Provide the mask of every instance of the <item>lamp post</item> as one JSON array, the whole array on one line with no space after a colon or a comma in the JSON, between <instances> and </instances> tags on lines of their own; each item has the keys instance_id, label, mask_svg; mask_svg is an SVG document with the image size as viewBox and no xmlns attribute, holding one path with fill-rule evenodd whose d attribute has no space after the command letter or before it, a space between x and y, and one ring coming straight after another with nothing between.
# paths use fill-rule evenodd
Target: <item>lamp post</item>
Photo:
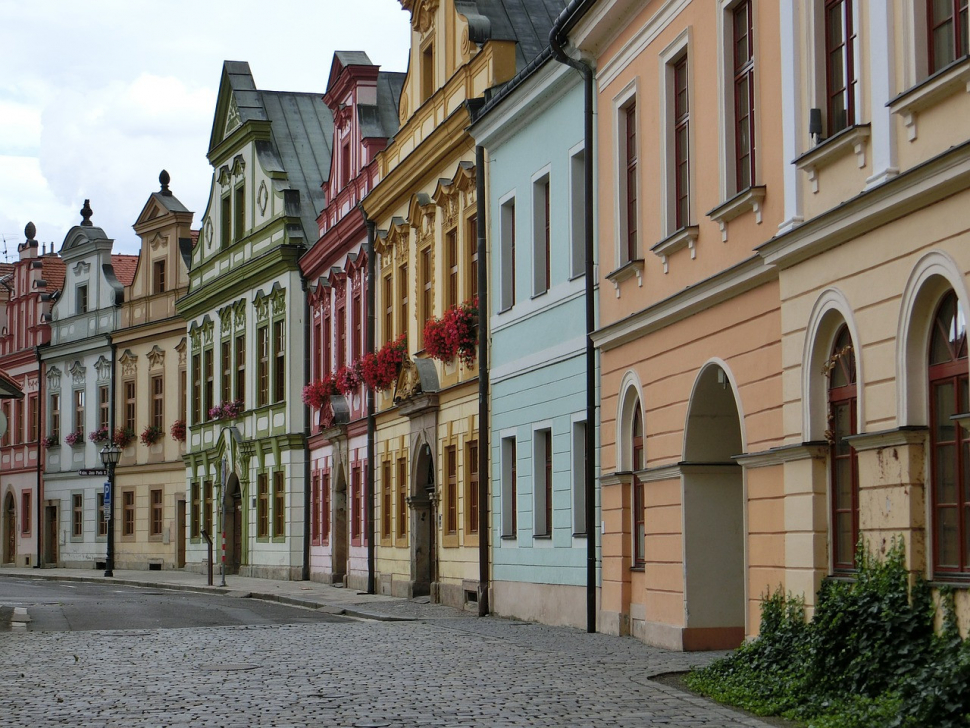
<instances>
[{"instance_id":1,"label":"lamp post","mask_svg":"<svg viewBox=\"0 0 970 728\"><path fill-rule=\"evenodd\" d=\"M101 461L108 471L108 480L106 484L106 512L105 516L107 521L107 547L105 577L113 577L114 553L114 526L113 522L114 502L114 483L115 467L120 458L121 450L115 443L111 442L100 451Z\"/></svg>"}]
</instances>

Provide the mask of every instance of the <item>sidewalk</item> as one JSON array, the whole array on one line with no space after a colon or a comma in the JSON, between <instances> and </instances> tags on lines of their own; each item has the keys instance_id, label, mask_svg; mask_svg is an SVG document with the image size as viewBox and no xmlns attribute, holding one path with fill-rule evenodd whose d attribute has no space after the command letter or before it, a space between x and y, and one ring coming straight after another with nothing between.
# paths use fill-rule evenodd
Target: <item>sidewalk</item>
<instances>
[{"instance_id":1,"label":"sidewalk","mask_svg":"<svg viewBox=\"0 0 970 728\"><path fill-rule=\"evenodd\" d=\"M297 606L325 610L330 613L384 621L472 618L478 614L429 603L427 597L412 600L380 595L370 595L350 589L309 581L281 581L230 575L226 577L226 587L219 586L221 579L217 573L213 579L214 586L207 586L207 575L178 570L148 571L115 569L113 578L105 577L101 570L85 569L2 567L0 571L0 578L17 578L106 583L132 586L216 593L238 598L262 599Z\"/></svg>"}]
</instances>

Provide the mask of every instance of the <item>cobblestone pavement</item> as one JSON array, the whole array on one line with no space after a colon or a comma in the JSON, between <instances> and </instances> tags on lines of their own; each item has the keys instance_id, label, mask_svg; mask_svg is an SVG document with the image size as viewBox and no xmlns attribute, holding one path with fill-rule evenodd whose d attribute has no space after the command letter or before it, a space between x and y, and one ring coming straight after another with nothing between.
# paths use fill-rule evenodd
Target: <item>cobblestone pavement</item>
<instances>
[{"instance_id":1,"label":"cobblestone pavement","mask_svg":"<svg viewBox=\"0 0 970 728\"><path fill-rule=\"evenodd\" d=\"M395 600L381 601L347 592L344 603L412 622L359 619L348 623L99 632L5 633L0 636L0 726L340 726L403 728L418 726L766 726L763 722L650 680L649 676L708 663L716 655L656 650L635 640L491 617L479 618L438 606Z\"/></svg>"}]
</instances>

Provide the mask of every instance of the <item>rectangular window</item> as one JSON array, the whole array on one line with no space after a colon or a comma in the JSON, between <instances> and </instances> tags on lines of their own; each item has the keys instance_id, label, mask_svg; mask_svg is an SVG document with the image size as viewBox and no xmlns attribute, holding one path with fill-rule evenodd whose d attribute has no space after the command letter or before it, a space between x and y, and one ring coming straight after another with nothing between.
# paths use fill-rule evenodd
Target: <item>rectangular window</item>
<instances>
[{"instance_id":1,"label":"rectangular window","mask_svg":"<svg viewBox=\"0 0 970 728\"><path fill-rule=\"evenodd\" d=\"M467 521L466 531L470 534L479 534L479 457L478 440L473 440L466 445L465 457L466 488L465 493Z\"/></svg>"},{"instance_id":2,"label":"rectangular window","mask_svg":"<svg viewBox=\"0 0 970 728\"><path fill-rule=\"evenodd\" d=\"M393 322L394 299L393 290L393 281L391 275L386 275L383 280L383 291L385 310L384 314L383 327L384 341L389 342L394 339Z\"/></svg>"},{"instance_id":3,"label":"rectangular window","mask_svg":"<svg viewBox=\"0 0 970 728\"><path fill-rule=\"evenodd\" d=\"M31 533L31 519L32 515L31 506L31 491L23 491L21 498L22 501L21 506L21 533L25 535Z\"/></svg>"},{"instance_id":4,"label":"rectangular window","mask_svg":"<svg viewBox=\"0 0 970 728\"><path fill-rule=\"evenodd\" d=\"M192 356L192 415L193 423L197 424L203 420L201 408L201 357L199 352L194 352Z\"/></svg>"},{"instance_id":5,"label":"rectangular window","mask_svg":"<svg viewBox=\"0 0 970 728\"><path fill-rule=\"evenodd\" d=\"M97 495L97 511L96 518L98 527L97 532L98 537L107 537L108 524L106 508L105 506L103 493L99 492Z\"/></svg>"},{"instance_id":6,"label":"rectangular window","mask_svg":"<svg viewBox=\"0 0 970 728\"><path fill-rule=\"evenodd\" d=\"M824 9L825 17L825 71L826 105L828 126L827 133L831 136L855 124L855 97L856 89L855 66L855 46L856 38L852 5L854 0L826 0Z\"/></svg>"},{"instance_id":7,"label":"rectangular window","mask_svg":"<svg viewBox=\"0 0 970 728\"><path fill-rule=\"evenodd\" d=\"M571 254L571 277L575 278L584 274L586 263L585 232L585 210L586 190L585 167L585 151L581 150L570 157L570 232Z\"/></svg>"},{"instance_id":8,"label":"rectangular window","mask_svg":"<svg viewBox=\"0 0 970 728\"><path fill-rule=\"evenodd\" d=\"M129 380L124 382L125 406L124 427L134 432L136 425L136 390L135 381Z\"/></svg>"},{"instance_id":9,"label":"rectangular window","mask_svg":"<svg viewBox=\"0 0 970 728\"><path fill-rule=\"evenodd\" d=\"M586 503L585 496L586 466L588 446L586 439L586 422L574 422L572 430L572 470L573 492L573 535L586 535Z\"/></svg>"},{"instance_id":10,"label":"rectangular window","mask_svg":"<svg viewBox=\"0 0 970 728\"><path fill-rule=\"evenodd\" d=\"M135 495L134 491L128 490L122 492L122 535L127 537L134 536L135 530Z\"/></svg>"},{"instance_id":11,"label":"rectangular window","mask_svg":"<svg viewBox=\"0 0 970 728\"><path fill-rule=\"evenodd\" d=\"M214 407L214 356L213 347L208 347L203 352L203 372L204 376L203 403L203 408L206 415L210 409Z\"/></svg>"},{"instance_id":12,"label":"rectangular window","mask_svg":"<svg viewBox=\"0 0 970 728\"><path fill-rule=\"evenodd\" d=\"M274 375L274 402L282 402L285 398L285 383L286 373L285 368L286 362L285 339L285 320L279 320L274 322L274 354L275 358Z\"/></svg>"},{"instance_id":13,"label":"rectangular window","mask_svg":"<svg viewBox=\"0 0 970 728\"><path fill-rule=\"evenodd\" d=\"M361 537L361 522L362 518L361 507L362 500L359 494L361 490L361 471L359 465L352 466L352 476L351 491L350 495L352 503L351 522L351 537L352 541L359 541Z\"/></svg>"},{"instance_id":14,"label":"rectangular window","mask_svg":"<svg viewBox=\"0 0 970 728\"><path fill-rule=\"evenodd\" d=\"M502 438L502 499L503 537L516 538L517 534L517 464L516 441L515 437Z\"/></svg>"},{"instance_id":15,"label":"rectangular window","mask_svg":"<svg viewBox=\"0 0 970 728\"><path fill-rule=\"evenodd\" d=\"M408 310L409 301L408 292L408 264L402 264L398 269L398 287L400 299L400 303L398 327L398 334L404 336L407 342L409 313Z\"/></svg>"},{"instance_id":16,"label":"rectangular window","mask_svg":"<svg viewBox=\"0 0 970 728\"><path fill-rule=\"evenodd\" d=\"M163 293L166 289L166 282L165 275L166 261L164 259L154 261L152 269L152 289L154 294L158 294Z\"/></svg>"},{"instance_id":17,"label":"rectangular window","mask_svg":"<svg viewBox=\"0 0 970 728\"><path fill-rule=\"evenodd\" d=\"M625 249L625 262L639 259L638 238L638 156L637 135L638 127L636 102L632 99L622 111L624 123L624 158L625 166L623 210Z\"/></svg>"},{"instance_id":18,"label":"rectangular window","mask_svg":"<svg viewBox=\"0 0 970 728\"><path fill-rule=\"evenodd\" d=\"M388 459L382 462L382 480L381 484L382 490L382 537L390 539L392 526L392 495L391 472L391 463Z\"/></svg>"},{"instance_id":19,"label":"rectangular window","mask_svg":"<svg viewBox=\"0 0 970 728\"><path fill-rule=\"evenodd\" d=\"M736 193L751 187L755 183L754 110L754 43L752 5L751 0L742 0L732 10L733 30L734 123Z\"/></svg>"},{"instance_id":20,"label":"rectangular window","mask_svg":"<svg viewBox=\"0 0 970 728\"><path fill-rule=\"evenodd\" d=\"M72 494L72 537L83 537L83 494Z\"/></svg>"},{"instance_id":21,"label":"rectangular window","mask_svg":"<svg viewBox=\"0 0 970 728\"><path fill-rule=\"evenodd\" d=\"M351 149L349 141L342 146L341 155L341 173L340 182L344 187L351 181Z\"/></svg>"},{"instance_id":22,"label":"rectangular window","mask_svg":"<svg viewBox=\"0 0 970 728\"><path fill-rule=\"evenodd\" d=\"M397 489L398 493L397 514L397 538L405 538L407 534L407 486L408 478L406 458L399 458L397 462Z\"/></svg>"},{"instance_id":23,"label":"rectangular window","mask_svg":"<svg viewBox=\"0 0 970 728\"><path fill-rule=\"evenodd\" d=\"M450 307L456 306L459 302L459 273L458 250L458 231L454 228L445 233L446 272L447 278L445 306Z\"/></svg>"},{"instance_id":24,"label":"rectangular window","mask_svg":"<svg viewBox=\"0 0 970 728\"><path fill-rule=\"evenodd\" d=\"M234 222L234 239L237 241L242 239L245 234L245 186L241 185L235 189Z\"/></svg>"},{"instance_id":25,"label":"rectangular window","mask_svg":"<svg viewBox=\"0 0 970 728\"><path fill-rule=\"evenodd\" d=\"M152 426L162 429L164 428L164 387L162 374L151 377L152 405L152 419L151 417Z\"/></svg>"},{"instance_id":26,"label":"rectangular window","mask_svg":"<svg viewBox=\"0 0 970 728\"><path fill-rule=\"evenodd\" d=\"M434 59L433 36L422 51L421 58L421 102L422 104L430 98L434 92Z\"/></svg>"},{"instance_id":27,"label":"rectangular window","mask_svg":"<svg viewBox=\"0 0 970 728\"><path fill-rule=\"evenodd\" d=\"M185 369L181 367L178 374L179 379L178 396L179 418L182 422L186 422L186 415L187 381L187 373Z\"/></svg>"},{"instance_id":28,"label":"rectangular window","mask_svg":"<svg viewBox=\"0 0 970 728\"><path fill-rule=\"evenodd\" d=\"M927 26L929 38L929 70L931 74L943 68L956 60L968 54L968 37L970 30L968 23L968 0L927 0L928 11Z\"/></svg>"},{"instance_id":29,"label":"rectangular window","mask_svg":"<svg viewBox=\"0 0 970 728\"><path fill-rule=\"evenodd\" d=\"M330 374L332 370L332 322L329 312L325 312L323 318L323 323L322 327L323 331L322 358L323 356L323 375L325 376Z\"/></svg>"},{"instance_id":30,"label":"rectangular window","mask_svg":"<svg viewBox=\"0 0 970 728\"><path fill-rule=\"evenodd\" d=\"M245 402L245 370L246 364L245 335L241 333L235 337L235 364L236 368L235 391L235 399Z\"/></svg>"},{"instance_id":31,"label":"rectangular window","mask_svg":"<svg viewBox=\"0 0 970 728\"><path fill-rule=\"evenodd\" d=\"M150 518L150 536L161 536L163 525L163 509L162 505L163 499L163 491L160 489L152 489L150 492L150 505L151 509Z\"/></svg>"},{"instance_id":32,"label":"rectangular window","mask_svg":"<svg viewBox=\"0 0 970 728\"><path fill-rule=\"evenodd\" d=\"M419 320L422 326L421 335L421 347L424 348L423 333L423 328L425 324L433 315L433 282L432 251L430 246L420 251L420 271L421 275L419 292L421 297L420 302Z\"/></svg>"},{"instance_id":33,"label":"rectangular window","mask_svg":"<svg viewBox=\"0 0 970 728\"><path fill-rule=\"evenodd\" d=\"M552 536L552 437L550 429L536 431L534 438L533 462L535 477L535 532L535 536Z\"/></svg>"},{"instance_id":34,"label":"rectangular window","mask_svg":"<svg viewBox=\"0 0 970 728\"><path fill-rule=\"evenodd\" d=\"M191 498L190 511L190 538L196 539L200 537L201 519L200 486L197 481L193 481L190 486L190 494Z\"/></svg>"},{"instance_id":35,"label":"rectangular window","mask_svg":"<svg viewBox=\"0 0 970 728\"><path fill-rule=\"evenodd\" d=\"M11 410L10 403L4 402L0 407L7 422L11 422ZM11 435L10 428L8 427L0 440L3 446L9 445L11 441Z\"/></svg>"},{"instance_id":36,"label":"rectangular window","mask_svg":"<svg viewBox=\"0 0 970 728\"><path fill-rule=\"evenodd\" d=\"M88 288L87 284L82 284L77 286L76 291L76 314L82 314L88 312Z\"/></svg>"},{"instance_id":37,"label":"rectangular window","mask_svg":"<svg viewBox=\"0 0 970 728\"><path fill-rule=\"evenodd\" d=\"M550 286L550 177L546 175L533 183L533 295L537 295L547 292Z\"/></svg>"},{"instance_id":38,"label":"rectangular window","mask_svg":"<svg viewBox=\"0 0 970 728\"><path fill-rule=\"evenodd\" d=\"M347 336L346 315L345 305L337 306L335 321L336 327L336 368L344 367L347 363L346 354L346 340Z\"/></svg>"},{"instance_id":39,"label":"rectangular window","mask_svg":"<svg viewBox=\"0 0 970 728\"><path fill-rule=\"evenodd\" d=\"M50 394L50 434L58 443L60 440L61 431L60 424L61 417L60 408L60 396L58 393Z\"/></svg>"},{"instance_id":40,"label":"rectangular window","mask_svg":"<svg viewBox=\"0 0 970 728\"><path fill-rule=\"evenodd\" d=\"M458 523L458 503L457 468L457 450L455 446L449 446L445 448L446 501L445 505L446 511L446 533L451 534L457 533Z\"/></svg>"},{"instance_id":41,"label":"rectangular window","mask_svg":"<svg viewBox=\"0 0 970 728\"><path fill-rule=\"evenodd\" d=\"M27 399L28 413L28 442L36 442L39 438L39 416L38 399L37 395L29 395Z\"/></svg>"},{"instance_id":42,"label":"rectangular window","mask_svg":"<svg viewBox=\"0 0 970 728\"><path fill-rule=\"evenodd\" d=\"M226 403L232 400L232 364L231 355L232 345L229 339L222 340L220 348L221 352L221 402Z\"/></svg>"},{"instance_id":43,"label":"rectangular window","mask_svg":"<svg viewBox=\"0 0 970 728\"><path fill-rule=\"evenodd\" d=\"M675 196L674 200L675 210L674 218L675 229L679 230L690 224L690 118L687 55L673 64L674 152Z\"/></svg>"},{"instance_id":44,"label":"rectangular window","mask_svg":"<svg viewBox=\"0 0 970 728\"><path fill-rule=\"evenodd\" d=\"M633 568L643 568L645 564L645 519L644 488L643 484L635 474L633 480L633 502L632 506L633 516L632 530L633 534Z\"/></svg>"},{"instance_id":45,"label":"rectangular window","mask_svg":"<svg viewBox=\"0 0 970 728\"><path fill-rule=\"evenodd\" d=\"M515 226L515 202L514 198L502 203L500 211L501 217L501 254L500 258L501 270L501 311L511 309L515 303L515 239L516 233Z\"/></svg>"},{"instance_id":46,"label":"rectangular window","mask_svg":"<svg viewBox=\"0 0 970 728\"><path fill-rule=\"evenodd\" d=\"M203 484L203 526L206 532L215 540L215 536L213 530L213 484L212 480L205 480Z\"/></svg>"},{"instance_id":47,"label":"rectangular window","mask_svg":"<svg viewBox=\"0 0 970 728\"><path fill-rule=\"evenodd\" d=\"M257 536L260 538L269 538L269 482L267 473L261 473L257 475L257 491L258 495L257 506Z\"/></svg>"},{"instance_id":48,"label":"rectangular window","mask_svg":"<svg viewBox=\"0 0 970 728\"><path fill-rule=\"evenodd\" d=\"M352 345L353 361L357 361L361 358L363 339L363 319L364 315L360 291L356 291L353 297L353 340Z\"/></svg>"},{"instance_id":49,"label":"rectangular window","mask_svg":"<svg viewBox=\"0 0 970 728\"><path fill-rule=\"evenodd\" d=\"M330 507L331 503L330 482L330 478L329 473L323 473L321 480L322 502L321 537L323 542L327 543L329 539L330 527Z\"/></svg>"},{"instance_id":50,"label":"rectangular window","mask_svg":"<svg viewBox=\"0 0 970 728\"><path fill-rule=\"evenodd\" d=\"M479 263L478 252L478 234L477 217L473 216L468 219L466 226L466 248L468 252L468 275L466 288L468 292L467 298L473 300L477 299L478 295L478 267Z\"/></svg>"},{"instance_id":51,"label":"rectangular window","mask_svg":"<svg viewBox=\"0 0 970 728\"><path fill-rule=\"evenodd\" d=\"M285 505L285 477L283 471L276 471L274 474L274 496L273 519L273 536L276 538L281 538L285 536L285 524L286 520Z\"/></svg>"},{"instance_id":52,"label":"rectangular window","mask_svg":"<svg viewBox=\"0 0 970 728\"><path fill-rule=\"evenodd\" d=\"M268 404L269 394L269 333L267 325L257 328L257 402L257 406L263 406Z\"/></svg>"},{"instance_id":53,"label":"rectangular window","mask_svg":"<svg viewBox=\"0 0 970 728\"><path fill-rule=\"evenodd\" d=\"M98 386L99 412L98 421L99 425L99 429L108 430L110 423L110 391L108 386Z\"/></svg>"},{"instance_id":54,"label":"rectangular window","mask_svg":"<svg viewBox=\"0 0 970 728\"><path fill-rule=\"evenodd\" d=\"M23 436L23 405L22 401L15 401L13 406L14 408L14 417L13 421L10 425L13 433L14 444L21 444Z\"/></svg>"},{"instance_id":55,"label":"rectangular window","mask_svg":"<svg viewBox=\"0 0 970 728\"><path fill-rule=\"evenodd\" d=\"M231 208L231 201L230 197L227 193L221 200L221 227L220 236L222 247L228 247L231 241L231 225L232 221Z\"/></svg>"},{"instance_id":56,"label":"rectangular window","mask_svg":"<svg viewBox=\"0 0 970 728\"><path fill-rule=\"evenodd\" d=\"M83 434L84 430L85 394L84 390L74 390L74 397L75 408L74 417L74 432Z\"/></svg>"},{"instance_id":57,"label":"rectangular window","mask_svg":"<svg viewBox=\"0 0 970 728\"><path fill-rule=\"evenodd\" d=\"M312 542L316 544L320 542L321 516L321 506L320 477L319 473L313 473L311 481L311 534Z\"/></svg>"}]
</instances>

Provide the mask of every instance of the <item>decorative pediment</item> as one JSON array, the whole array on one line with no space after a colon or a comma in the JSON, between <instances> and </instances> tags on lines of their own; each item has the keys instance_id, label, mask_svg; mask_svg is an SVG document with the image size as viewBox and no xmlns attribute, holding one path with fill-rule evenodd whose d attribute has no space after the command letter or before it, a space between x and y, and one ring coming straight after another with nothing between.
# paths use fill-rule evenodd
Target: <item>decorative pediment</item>
<instances>
[{"instance_id":1,"label":"decorative pediment","mask_svg":"<svg viewBox=\"0 0 970 728\"><path fill-rule=\"evenodd\" d=\"M233 304L234 320L234 326L241 329L245 328L246 316L246 304L245 300L240 300Z\"/></svg>"},{"instance_id":2,"label":"decorative pediment","mask_svg":"<svg viewBox=\"0 0 970 728\"><path fill-rule=\"evenodd\" d=\"M184 336L180 341L175 347L175 349L178 354L178 358L179 366L185 366L187 361L186 356L187 344L187 340Z\"/></svg>"},{"instance_id":3,"label":"decorative pediment","mask_svg":"<svg viewBox=\"0 0 970 728\"><path fill-rule=\"evenodd\" d=\"M111 378L111 363L102 354L94 365L97 375L97 381L100 383L109 382Z\"/></svg>"},{"instance_id":4,"label":"decorative pediment","mask_svg":"<svg viewBox=\"0 0 970 728\"><path fill-rule=\"evenodd\" d=\"M149 362L149 368L150 370L164 366L165 353L157 344L145 355Z\"/></svg>"},{"instance_id":5,"label":"decorative pediment","mask_svg":"<svg viewBox=\"0 0 970 728\"><path fill-rule=\"evenodd\" d=\"M419 246L433 236L436 209L429 195L425 193L418 193L412 196L408 212L408 223L416 230L417 242Z\"/></svg>"},{"instance_id":6,"label":"decorative pediment","mask_svg":"<svg viewBox=\"0 0 970 728\"><path fill-rule=\"evenodd\" d=\"M334 116L334 122L335 128L342 132L346 130L352 120L353 112L353 107L348 104L340 104Z\"/></svg>"},{"instance_id":7,"label":"decorative pediment","mask_svg":"<svg viewBox=\"0 0 970 728\"><path fill-rule=\"evenodd\" d=\"M214 326L212 321L207 314L205 315L201 326L203 343L206 344L211 344L213 339L213 332Z\"/></svg>"},{"instance_id":8,"label":"decorative pediment","mask_svg":"<svg viewBox=\"0 0 970 728\"><path fill-rule=\"evenodd\" d=\"M168 247L168 237L159 232L156 233L148 243L153 251L156 251L160 248Z\"/></svg>"},{"instance_id":9,"label":"decorative pediment","mask_svg":"<svg viewBox=\"0 0 970 728\"><path fill-rule=\"evenodd\" d=\"M285 291L278 282L275 282L269 294L266 294L261 290L257 292L253 302L256 313L257 320L260 321L267 319L271 313L274 315L282 315L285 311Z\"/></svg>"},{"instance_id":10,"label":"decorative pediment","mask_svg":"<svg viewBox=\"0 0 970 728\"><path fill-rule=\"evenodd\" d=\"M61 383L62 372L55 366L47 370L48 389L51 391L60 391Z\"/></svg>"},{"instance_id":11,"label":"decorative pediment","mask_svg":"<svg viewBox=\"0 0 970 728\"><path fill-rule=\"evenodd\" d=\"M241 154L237 154L233 159L231 171L233 178L239 177L243 175L245 170L245 161Z\"/></svg>"},{"instance_id":12,"label":"decorative pediment","mask_svg":"<svg viewBox=\"0 0 970 728\"><path fill-rule=\"evenodd\" d=\"M447 230L457 224L460 211L476 204L475 166L468 162L461 162L454 177L450 180L442 178L438 182L433 197L436 204L442 208L444 217L443 224Z\"/></svg>"},{"instance_id":13,"label":"decorative pediment","mask_svg":"<svg viewBox=\"0 0 970 728\"><path fill-rule=\"evenodd\" d=\"M192 349L197 351L201 346L201 329L197 325L193 323L189 330L189 336L191 341Z\"/></svg>"},{"instance_id":14,"label":"decorative pediment","mask_svg":"<svg viewBox=\"0 0 970 728\"><path fill-rule=\"evenodd\" d=\"M241 121L238 106L234 97L230 97L226 120L224 135L227 136L240 125Z\"/></svg>"},{"instance_id":15,"label":"decorative pediment","mask_svg":"<svg viewBox=\"0 0 970 728\"><path fill-rule=\"evenodd\" d=\"M233 309L231 304L219 309L218 313L220 324L221 332L223 336L228 335L229 331L231 330Z\"/></svg>"},{"instance_id":16,"label":"decorative pediment","mask_svg":"<svg viewBox=\"0 0 970 728\"><path fill-rule=\"evenodd\" d=\"M411 20L412 28L419 33L424 34L434 27L435 16L439 6L439 0L402 0L402 6L411 12Z\"/></svg>"},{"instance_id":17,"label":"decorative pediment","mask_svg":"<svg viewBox=\"0 0 970 728\"><path fill-rule=\"evenodd\" d=\"M136 374L137 370L137 361L138 357L134 355L130 349L126 349L123 353L119 360L122 366L122 374L126 376L132 376Z\"/></svg>"},{"instance_id":18,"label":"decorative pediment","mask_svg":"<svg viewBox=\"0 0 970 728\"><path fill-rule=\"evenodd\" d=\"M410 227L405 219L398 217L394 217L388 230L379 230L375 244L375 250L381 255L388 258L395 254L399 259L407 258L407 254L410 232Z\"/></svg>"},{"instance_id":19,"label":"decorative pediment","mask_svg":"<svg viewBox=\"0 0 970 728\"><path fill-rule=\"evenodd\" d=\"M85 261L80 261L71 269L75 276L79 276L88 273L91 267L89 263Z\"/></svg>"},{"instance_id":20,"label":"decorative pediment","mask_svg":"<svg viewBox=\"0 0 970 728\"><path fill-rule=\"evenodd\" d=\"M86 368L81 365L79 361L75 361L68 370L71 375L73 385L85 385Z\"/></svg>"},{"instance_id":21,"label":"decorative pediment","mask_svg":"<svg viewBox=\"0 0 970 728\"><path fill-rule=\"evenodd\" d=\"M223 187L227 187L231 182L231 173L229 165L224 165L220 167L218 175L218 180L219 184Z\"/></svg>"}]
</instances>

